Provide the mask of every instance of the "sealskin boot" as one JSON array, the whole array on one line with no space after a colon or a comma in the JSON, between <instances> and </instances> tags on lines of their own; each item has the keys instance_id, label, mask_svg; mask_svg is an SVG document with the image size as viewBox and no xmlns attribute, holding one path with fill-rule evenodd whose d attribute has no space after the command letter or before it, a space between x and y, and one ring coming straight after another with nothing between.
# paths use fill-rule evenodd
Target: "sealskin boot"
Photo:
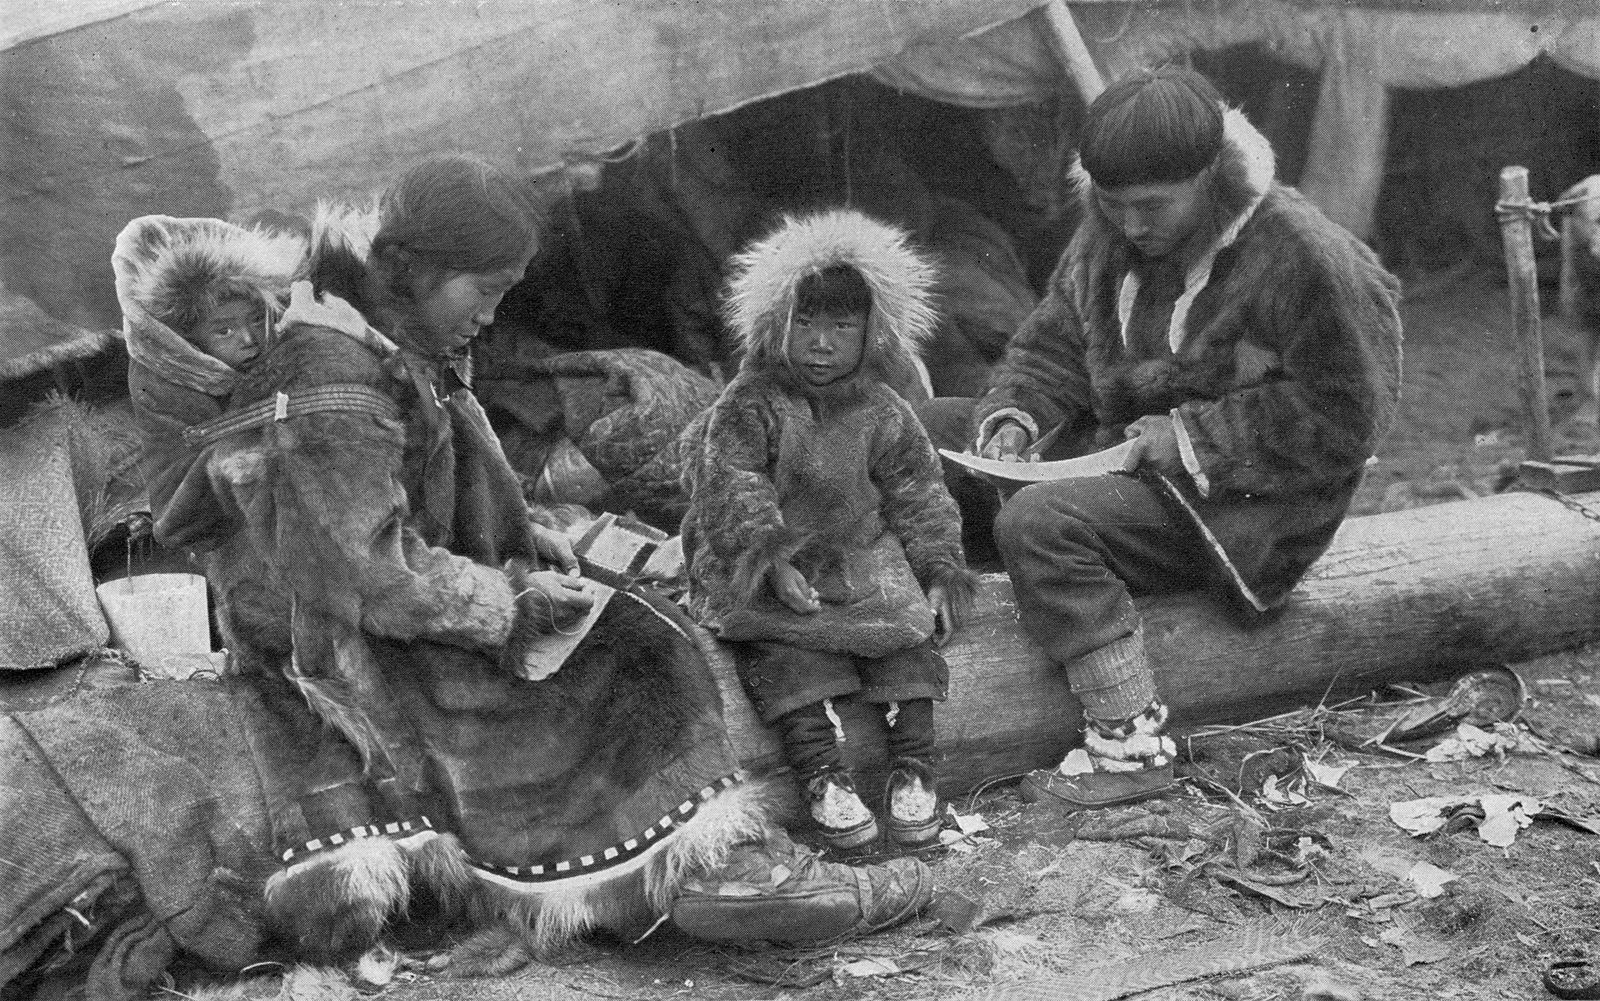
<instances>
[{"instance_id":1,"label":"sealskin boot","mask_svg":"<svg viewBox=\"0 0 1600 1001\"><path fill-rule=\"evenodd\" d=\"M1029 773L1019 786L1019 795L1026 803L1049 802L1066 812L1096 809L1142 801L1160 796L1174 786L1175 780L1171 763L1142 770L1117 772L1097 771L1068 776L1055 769L1040 769Z\"/></svg>"},{"instance_id":2,"label":"sealskin boot","mask_svg":"<svg viewBox=\"0 0 1600 1001\"><path fill-rule=\"evenodd\" d=\"M906 848L920 848L936 843L942 825L936 779L933 769L921 761L910 758L896 759L885 786L885 807L887 835L890 842Z\"/></svg>"},{"instance_id":3,"label":"sealskin boot","mask_svg":"<svg viewBox=\"0 0 1600 1001\"><path fill-rule=\"evenodd\" d=\"M877 840L880 832L874 815L861 799L848 772L829 768L807 781L805 789L808 810L830 847L841 850L857 849Z\"/></svg>"},{"instance_id":4,"label":"sealskin boot","mask_svg":"<svg viewBox=\"0 0 1600 1001\"><path fill-rule=\"evenodd\" d=\"M1029 772L1018 791L1025 802L1052 802L1067 811L1094 809L1136 802L1159 796L1174 786L1173 761L1176 751L1173 741L1164 733L1169 711L1159 699L1154 699L1141 711L1123 720L1105 720L1086 717L1085 750L1071 752L1056 769Z\"/></svg>"},{"instance_id":5,"label":"sealskin boot","mask_svg":"<svg viewBox=\"0 0 1600 1001\"><path fill-rule=\"evenodd\" d=\"M933 876L925 864L913 857L894 858L882 864L855 866L828 861L776 831L765 842L734 847L724 864L700 877L689 879L669 910L672 922L689 935L712 941L768 941L797 944L833 942L880 931L909 919L932 900Z\"/></svg>"}]
</instances>

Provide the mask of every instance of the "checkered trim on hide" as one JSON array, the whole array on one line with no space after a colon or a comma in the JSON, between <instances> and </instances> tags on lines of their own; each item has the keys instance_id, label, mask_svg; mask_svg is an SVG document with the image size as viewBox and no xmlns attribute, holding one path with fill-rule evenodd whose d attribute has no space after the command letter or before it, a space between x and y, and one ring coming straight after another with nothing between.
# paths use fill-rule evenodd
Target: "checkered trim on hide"
<instances>
[{"instance_id":1,"label":"checkered trim on hide","mask_svg":"<svg viewBox=\"0 0 1600 1001\"><path fill-rule=\"evenodd\" d=\"M1126 740L1138 734L1149 733L1158 733L1164 728L1168 718L1168 708L1158 699L1152 701L1144 710L1129 717L1119 720L1102 720L1086 715L1085 720L1087 725L1092 728L1097 735L1107 740Z\"/></svg>"},{"instance_id":2,"label":"checkered trim on hide","mask_svg":"<svg viewBox=\"0 0 1600 1001\"><path fill-rule=\"evenodd\" d=\"M527 883L545 882L604 870L635 858L695 815L701 805L715 795L742 782L744 772L735 772L708 785L637 835L600 852L549 864L517 867L488 865L469 859L473 867L488 873Z\"/></svg>"},{"instance_id":3,"label":"checkered trim on hide","mask_svg":"<svg viewBox=\"0 0 1600 1001\"><path fill-rule=\"evenodd\" d=\"M433 830L432 822L424 815L417 818L388 823L359 826L314 839L281 853L280 860L286 865L299 858L335 848L354 841L375 837L403 837L416 833Z\"/></svg>"}]
</instances>

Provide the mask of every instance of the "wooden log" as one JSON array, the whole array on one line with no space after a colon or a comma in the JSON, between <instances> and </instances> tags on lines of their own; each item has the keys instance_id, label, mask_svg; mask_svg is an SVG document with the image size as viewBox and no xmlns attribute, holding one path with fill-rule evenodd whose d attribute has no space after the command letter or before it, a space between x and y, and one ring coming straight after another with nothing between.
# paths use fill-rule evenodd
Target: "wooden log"
<instances>
[{"instance_id":1,"label":"wooden log","mask_svg":"<svg viewBox=\"0 0 1600 1001\"><path fill-rule=\"evenodd\" d=\"M1213 599L1192 593L1139 600L1160 689L1174 712L1174 723L1244 722L1323 698L1360 693L1382 683L1443 677L1485 662L1514 662L1600 639L1600 524L1542 494L1514 493L1349 520L1282 610L1247 627ZM1059 669L1048 663L1017 627L1009 581L1001 574L985 577L975 618L944 652L951 669L950 699L936 708L941 773L947 795L958 795L991 778L1053 763L1076 741L1080 712ZM773 735L757 721L737 681L727 649L700 633L724 693L731 736L743 763L758 770L782 762ZM848 739L845 756L858 768L882 760L882 729L866 706L840 704ZM1600 509L1600 494L1586 494L1576 500Z\"/></svg>"},{"instance_id":2,"label":"wooden log","mask_svg":"<svg viewBox=\"0 0 1600 1001\"><path fill-rule=\"evenodd\" d=\"M1547 462L1552 456L1551 432L1545 379L1538 285L1532 237L1532 203L1529 193L1527 168L1509 165L1501 170L1498 212L1502 233L1514 330L1519 347L1519 390L1529 429L1528 458Z\"/></svg>"}]
</instances>

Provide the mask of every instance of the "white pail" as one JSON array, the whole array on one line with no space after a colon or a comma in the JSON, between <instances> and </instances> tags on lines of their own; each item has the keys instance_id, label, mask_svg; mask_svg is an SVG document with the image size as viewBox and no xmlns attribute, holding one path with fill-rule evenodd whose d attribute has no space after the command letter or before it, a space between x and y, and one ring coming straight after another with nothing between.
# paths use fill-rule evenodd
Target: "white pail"
<instances>
[{"instance_id":1,"label":"white pail","mask_svg":"<svg viewBox=\"0 0 1600 1001\"><path fill-rule=\"evenodd\" d=\"M171 677L187 677L194 669L195 655L209 655L211 648L205 577L196 574L162 573L121 578L101 584L95 589L111 629L112 642L154 674Z\"/></svg>"}]
</instances>

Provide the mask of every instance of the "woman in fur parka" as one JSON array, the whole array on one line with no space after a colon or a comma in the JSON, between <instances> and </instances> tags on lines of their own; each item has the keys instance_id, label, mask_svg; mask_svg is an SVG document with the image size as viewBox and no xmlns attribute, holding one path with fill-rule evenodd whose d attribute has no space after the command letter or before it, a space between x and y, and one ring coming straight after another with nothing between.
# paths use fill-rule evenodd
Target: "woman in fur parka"
<instances>
[{"instance_id":1,"label":"woman in fur parka","mask_svg":"<svg viewBox=\"0 0 1600 1001\"><path fill-rule=\"evenodd\" d=\"M948 672L933 643L949 638L954 610L969 604L971 587L961 544L959 514L943 483L937 457L911 408L890 386L897 373L913 370L916 348L932 333L931 270L908 245L903 232L853 211L839 210L791 219L736 259L727 312L745 353L738 374L709 412L688 429L690 504L683 530L692 613L735 647L741 678L763 720L777 727L815 819L831 844L850 849L877 838L877 820L860 800L835 744L828 700L846 696L898 706L887 738L895 766L889 780L889 835L902 844L921 844L938 834L932 771L932 701L944 699Z\"/></svg>"},{"instance_id":2,"label":"woman in fur parka","mask_svg":"<svg viewBox=\"0 0 1600 1001\"><path fill-rule=\"evenodd\" d=\"M1358 240L1326 219L1298 193L1275 182L1273 153L1263 137L1200 75L1177 69L1141 73L1107 88L1087 113L1081 137L1079 185L1086 218L1060 260L1044 300L1018 331L976 412L976 448L991 457L1013 458L1048 434L1066 456L1134 440L1125 468L1137 475L1060 480L1026 487L1006 502L994 524L994 539L1013 581L1023 627L1066 672L1086 714L1085 750L1024 779L1022 795L1079 810L1158 795L1172 784L1172 748L1132 595L1215 588L1262 612L1279 603L1327 547L1398 404L1401 341L1397 282Z\"/></svg>"},{"instance_id":3,"label":"woman in fur parka","mask_svg":"<svg viewBox=\"0 0 1600 1001\"><path fill-rule=\"evenodd\" d=\"M620 585L557 672L529 680L523 654L587 614L596 591L576 577L570 546L531 520L517 480L472 392L467 348L535 252L539 219L517 179L469 157L445 156L419 163L388 189L374 212L324 209L313 228L309 267L267 267L278 290L303 273L265 351L225 382L189 378L204 360L151 313L166 289L185 296L261 266L239 228L197 220L136 219L120 238L115 262L134 367L129 378L149 436L152 503L166 537L203 550L230 658L230 677L303 734L298 754L257 755L298 762L293 775L262 768L273 827L267 839L281 867L265 884L265 918L300 958L320 963L347 959L373 944L419 890L448 917L470 917L481 933L456 951L452 972L504 970L592 926L639 931L668 914L705 937L770 937L774 921L796 940L869 930L903 918L928 901L927 869L919 863L851 869L811 858L768 823L768 798L739 774L710 669L673 606ZM735 897L691 888L748 870L764 872L765 885ZM218 226L216 240L195 245L193 233Z\"/></svg>"}]
</instances>

